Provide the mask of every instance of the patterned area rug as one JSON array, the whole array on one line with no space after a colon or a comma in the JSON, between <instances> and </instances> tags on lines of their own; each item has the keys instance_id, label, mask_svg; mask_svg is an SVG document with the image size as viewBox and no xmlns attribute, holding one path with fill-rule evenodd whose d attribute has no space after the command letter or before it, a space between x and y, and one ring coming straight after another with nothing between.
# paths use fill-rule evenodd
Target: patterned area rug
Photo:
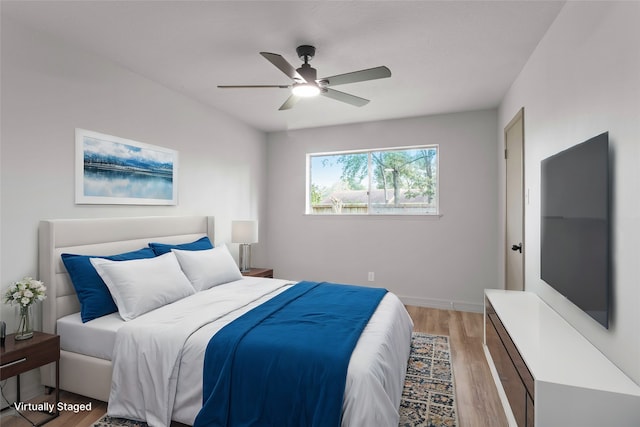
<instances>
[{"instance_id":1,"label":"patterned area rug","mask_svg":"<svg viewBox=\"0 0 640 427\"><path fill-rule=\"evenodd\" d=\"M414 332L412 340L410 358L400 408L400 420L399 427L454 427L458 426L457 417L457 412L454 399L455 394L449 340L448 336L438 336ZM109 417L105 415L92 427L148 427L145 423Z\"/></svg>"},{"instance_id":2,"label":"patterned area rug","mask_svg":"<svg viewBox=\"0 0 640 427\"><path fill-rule=\"evenodd\" d=\"M450 352L449 337L432 335L414 332L412 340L410 357L402 397L400 409L400 427L454 427L458 426L453 372Z\"/></svg>"}]
</instances>

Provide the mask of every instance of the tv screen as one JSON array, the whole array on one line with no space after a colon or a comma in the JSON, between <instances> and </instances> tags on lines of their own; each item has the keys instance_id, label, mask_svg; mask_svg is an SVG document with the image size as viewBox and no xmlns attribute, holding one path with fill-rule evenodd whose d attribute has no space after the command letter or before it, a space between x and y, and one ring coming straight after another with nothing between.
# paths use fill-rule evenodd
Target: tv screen
<instances>
[{"instance_id":1,"label":"tv screen","mask_svg":"<svg viewBox=\"0 0 640 427\"><path fill-rule=\"evenodd\" d=\"M609 225L609 178L608 133L604 133L543 160L541 164L541 278L598 322L608 329L610 284Z\"/></svg>"}]
</instances>

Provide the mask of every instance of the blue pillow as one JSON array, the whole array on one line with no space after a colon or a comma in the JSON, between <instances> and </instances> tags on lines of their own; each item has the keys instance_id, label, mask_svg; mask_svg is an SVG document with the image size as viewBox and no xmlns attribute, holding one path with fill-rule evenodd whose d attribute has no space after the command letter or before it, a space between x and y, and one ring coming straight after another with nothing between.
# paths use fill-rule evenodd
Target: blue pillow
<instances>
[{"instance_id":1,"label":"blue pillow","mask_svg":"<svg viewBox=\"0 0 640 427\"><path fill-rule=\"evenodd\" d=\"M70 276L73 285L75 289L81 305L81 317L83 323L111 313L117 312L118 309L106 285L91 263L89 258L102 258L110 260L119 261L147 258L152 258L156 256L151 248L143 248L139 250L110 256L93 256L70 254L65 253L61 255L62 260Z\"/></svg>"},{"instance_id":2,"label":"blue pillow","mask_svg":"<svg viewBox=\"0 0 640 427\"><path fill-rule=\"evenodd\" d=\"M169 252L173 249L186 250L204 250L213 249L213 246L210 240L207 236L205 236L193 242L181 244L177 244L149 243L149 247L151 247L157 256L162 255Z\"/></svg>"}]
</instances>

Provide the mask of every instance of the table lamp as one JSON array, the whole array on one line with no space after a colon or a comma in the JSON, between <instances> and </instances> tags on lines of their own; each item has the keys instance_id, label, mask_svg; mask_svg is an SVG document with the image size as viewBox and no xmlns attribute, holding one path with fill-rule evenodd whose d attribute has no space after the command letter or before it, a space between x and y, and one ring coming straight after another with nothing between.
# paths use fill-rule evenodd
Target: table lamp
<instances>
[{"instance_id":1,"label":"table lamp","mask_svg":"<svg viewBox=\"0 0 640 427\"><path fill-rule=\"evenodd\" d=\"M251 267L251 243L258 243L258 225L257 221L247 220L236 220L232 222L232 243L239 243L239 267L241 272L248 272Z\"/></svg>"}]
</instances>

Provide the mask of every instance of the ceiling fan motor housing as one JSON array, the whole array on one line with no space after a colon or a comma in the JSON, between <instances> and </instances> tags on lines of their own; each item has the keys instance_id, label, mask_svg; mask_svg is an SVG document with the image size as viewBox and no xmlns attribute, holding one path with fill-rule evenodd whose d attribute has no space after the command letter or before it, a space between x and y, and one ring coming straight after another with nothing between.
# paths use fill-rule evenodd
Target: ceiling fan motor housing
<instances>
[{"instance_id":1,"label":"ceiling fan motor housing","mask_svg":"<svg viewBox=\"0 0 640 427\"><path fill-rule=\"evenodd\" d=\"M315 47L310 45L302 45L297 47L296 51L298 55L298 56L301 60L305 61L305 63L312 59L315 55L315 51L316 51Z\"/></svg>"},{"instance_id":2,"label":"ceiling fan motor housing","mask_svg":"<svg viewBox=\"0 0 640 427\"><path fill-rule=\"evenodd\" d=\"M317 78L317 70L309 65L309 64L306 63L296 70L300 76L302 76L307 83L314 84Z\"/></svg>"}]
</instances>

